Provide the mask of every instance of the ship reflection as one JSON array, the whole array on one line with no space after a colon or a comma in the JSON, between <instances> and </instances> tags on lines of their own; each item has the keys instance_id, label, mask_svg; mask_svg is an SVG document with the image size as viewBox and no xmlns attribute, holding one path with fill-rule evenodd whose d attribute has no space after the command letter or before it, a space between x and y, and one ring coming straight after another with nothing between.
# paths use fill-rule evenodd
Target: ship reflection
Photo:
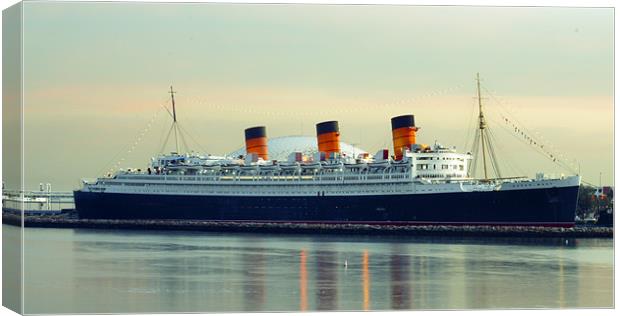
<instances>
[{"instance_id":1,"label":"ship reflection","mask_svg":"<svg viewBox=\"0 0 620 316\"><path fill-rule=\"evenodd\" d=\"M301 250L300 255L299 287L300 295L300 311L306 311L308 307L307 296L307 281L306 254L306 250Z\"/></svg>"},{"instance_id":2,"label":"ship reflection","mask_svg":"<svg viewBox=\"0 0 620 316\"><path fill-rule=\"evenodd\" d=\"M75 286L71 296L84 297L79 287L96 290L109 301L115 301L124 311L151 312L159 309L172 312L257 311L287 311L457 309L511 308L570 308L582 306L611 306L610 298L595 291L613 275L613 269L601 267L605 257L598 257L596 240L571 240L549 241L542 245L529 246L530 241L515 240L514 244L491 241L486 244L476 243L419 242L414 244L402 242L344 242L342 238L314 244L305 239L296 240L299 244L253 238L208 237L221 240L221 244L207 243L203 234L189 234L173 240L168 235L152 233L146 238L135 232L114 235L103 233L83 233L82 240L63 250L81 255L73 256L72 265L89 273L73 274L68 278ZM588 261L580 263L574 254L581 247L590 247ZM80 311L95 312L95 303L80 302ZM118 311L112 308L104 312ZM161 235L161 240L152 240Z\"/></svg>"},{"instance_id":3,"label":"ship reflection","mask_svg":"<svg viewBox=\"0 0 620 316\"><path fill-rule=\"evenodd\" d=\"M245 287L244 294L244 311L254 311L263 310L265 299L266 290L265 289L265 256L261 253L246 253L242 255L243 270Z\"/></svg>"},{"instance_id":4,"label":"ship reflection","mask_svg":"<svg viewBox=\"0 0 620 316\"><path fill-rule=\"evenodd\" d=\"M316 251L316 292L317 310L333 310L338 308L337 303L337 296L338 292L337 289L338 275L336 270L339 266L337 263L336 257L337 253L332 251Z\"/></svg>"},{"instance_id":5,"label":"ship reflection","mask_svg":"<svg viewBox=\"0 0 620 316\"><path fill-rule=\"evenodd\" d=\"M579 284L580 267L566 262L564 253L566 249L575 248L575 240L562 240L554 243L560 247L550 248L546 251L554 251L559 254L552 259L548 258L541 253L534 254L532 258L526 259L510 256L498 256L490 249L483 249L467 251L464 260L464 270L471 272L465 279L465 285L470 291L465 292L465 301L469 303L467 308L481 309L489 307L498 308L521 308L525 306L540 308L568 308L576 306L576 302L581 298L569 289L580 288ZM530 285L539 282L537 286ZM536 258L546 258L541 260Z\"/></svg>"},{"instance_id":6,"label":"ship reflection","mask_svg":"<svg viewBox=\"0 0 620 316\"><path fill-rule=\"evenodd\" d=\"M370 284L369 261L369 255L368 250L364 250L362 260L362 265L363 297L363 310L368 311L370 308Z\"/></svg>"},{"instance_id":7,"label":"ship reflection","mask_svg":"<svg viewBox=\"0 0 620 316\"><path fill-rule=\"evenodd\" d=\"M392 309L411 309L410 299L411 295L410 286L410 260L409 256L401 254L401 250L397 248L392 251L390 258L390 269L391 299L391 305Z\"/></svg>"},{"instance_id":8,"label":"ship reflection","mask_svg":"<svg viewBox=\"0 0 620 316\"><path fill-rule=\"evenodd\" d=\"M373 309L372 298L372 274L376 274L380 286L374 291L383 292L382 284L389 280L390 288L390 293L381 293L379 297L387 295L391 298L391 309L411 309L410 269L411 265L409 255L399 253L404 250L396 247L390 257L388 268L390 273L384 273L384 268L373 265L370 251L366 249L354 256L349 256L350 260L343 259L338 252L330 251L310 251L303 249L298 252L299 298L299 311L316 310L336 310L340 309L369 311ZM315 306L309 306L308 293L314 293ZM314 270L311 267L310 263L314 263ZM358 305L350 305L356 301ZM338 302L340 297L343 302Z\"/></svg>"}]
</instances>

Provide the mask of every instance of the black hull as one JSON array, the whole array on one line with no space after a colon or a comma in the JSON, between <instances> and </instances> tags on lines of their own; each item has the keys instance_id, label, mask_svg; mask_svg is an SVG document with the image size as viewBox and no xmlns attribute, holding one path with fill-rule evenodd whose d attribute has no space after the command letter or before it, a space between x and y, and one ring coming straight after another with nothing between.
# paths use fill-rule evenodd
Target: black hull
<instances>
[{"instance_id":1,"label":"black hull","mask_svg":"<svg viewBox=\"0 0 620 316\"><path fill-rule=\"evenodd\" d=\"M504 225L573 226L577 201L578 186L572 187L505 191L454 193L392 195L361 196L253 197L205 196L155 195L83 192L74 191L75 204L80 218L95 219L194 219L216 221L304 222L342 223L397 224L415 225L420 224L472 225Z\"/></svg>"}]
</instances>

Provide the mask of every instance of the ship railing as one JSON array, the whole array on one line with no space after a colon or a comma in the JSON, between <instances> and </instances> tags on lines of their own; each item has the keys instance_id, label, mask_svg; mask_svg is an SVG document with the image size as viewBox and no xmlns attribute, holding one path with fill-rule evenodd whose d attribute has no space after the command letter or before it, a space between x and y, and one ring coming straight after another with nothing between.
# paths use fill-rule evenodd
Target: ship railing
<instances>
[{"instance_id":1,"label":"ship railing","mask_svg":"<svg viewBox=\"0 0 620 316\"><path fill-rule=\"evenodd\" d=\"M45 211L59 211L65 208L72 208L74 204L73 192L53 191L11 191L3 190L2 195L2 201L3 211L12 209L22 211L20 210L32 211L30 210Z\"/></svg>"},{"instance_id":2,"label":"ship railing","mask_svg":"<svg viewBox=\"0 0 620 316\"><path fill-rule=\"evenodd\" d=\"M30 191L26 190L25 191L13 190L3 190L2 193L3 196L12 197L20 197L23 193L24 197L44 197L49 198L47 197L64 198L73 198L73 192L57 191L38 191L34 190Z\"/></svg>"},{"instance_id":3,"label":"ship railing","mask_svg":"<svg viewBox=\"0 0 620 316\"><path fill-rule=\"evenodd\" d=\"M266 175L262 174L252 175L227 174L221 175L157 175L125 175L119 176L117 180L121 180L130 182L137 181L144 181L153 180L158 181L201 182L217 182L221 181L228 182L308 182L316 181L320 183L325 182L355 182L364 181L368 182L396 180L407 181L412 181L412 174L408 172L388 172L374 173L365 172L361 173L344 173L340 172L326 173L304 174L299 173L293 174L274 174Z\"/></svg>"}]
</instances>

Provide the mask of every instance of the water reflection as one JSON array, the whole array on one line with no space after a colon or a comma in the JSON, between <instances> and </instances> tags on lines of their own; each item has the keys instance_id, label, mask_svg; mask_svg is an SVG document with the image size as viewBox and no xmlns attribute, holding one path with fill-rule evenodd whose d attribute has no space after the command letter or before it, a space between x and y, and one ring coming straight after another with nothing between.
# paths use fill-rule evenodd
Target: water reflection
<instances>
[{"instance_id":1,"label":"water reflection","mask_svg":"<svg viewBox=\"0 0 620 316\"><path fill-rule=\"evenodd\" d=\"M316 292L317 310L333 310L337 309L338 295L337 289L338 277L336 270L339 266L336 261L336 253L332 251L326 251L320 250L316 252Z\"/></svg>"},{"instance_id":2,"label":"water reflection","mask_svg":"<svg viewBox=\"0 0 620 316\"><path fill-rule=\"evenodd\" d=\"M306 311L308 307L307 294L307 281L306 254L306 250L301 250L300 255L300 279L299 283L300 291L300 311Z\"/></svg>"},{"instance_id":3,"label":"water reflection","mask_svg":"<svg viewBox=\"0 0 620 316\"><path fill-rule=\"evenodd\" d=\"M577 295L573 294L571 300L567 300L567 293L576 293L575 289L580 287L575 276L580 275L580 265L575 263L575 259L566 259L570 254L565 250L575 247L576 243L567 243L563 241L554 244L558 246L551 248L547 247L537 251L527 248L518 248L508 257L504 251L498 253L496 249L487 247L480 249L473 246L465 246L465 266L464 270L469 272L466 278L466 296L467 308L513 308L522 307L526 298L529 307L536 308L554 307L561 308L580 306L574 303ZM499 288L504 290L501 292L497 292Z\"/></svg>"},{"instance_id":4,"label":"water reflection","mask_svg":"<svg viewBox=\"0 0 620 316\"><path fill-rule=\"evenodd\" d=\"M370 281L369 266L368 268L369 262L369 255L368 250L364 250L362 259L363 283L363 310L367 311L370 307Z\"/></svg>"},{"instance_id":5,"label":"water reflection","mask_svg":"<svg viewBox=\"0 0 620 316\"><path fill-rule=\"evenodd\" d=\"M529 240L505 240L404 238L394 239L361 237L269 236L164 232L110 232L33 229L26 234L26 277L26 313L208 312L235 311L393 310L422 309L608 307L613 305L613 255L612 240L549 240L536 244Z\"/></svg>"},{"instance_id":6,"label":"water reflection","mask_svg":"<svg viewBox=\"0 0 620 316\"><path fill-rule=\"evenodd\" d=\"M390 264L391 302L391 309L411 309L410 299L411 295L410 290L410 268L411 270L410 258L408 255L404 255L402 247L395 246L392 250L390 257Z\"/></svg>"},{"instance_id":7,"label":"water reflection","mask_svg":"<svg viewBox=\"0 0 620 316\"><path fill-rule=\"evenodd\" d=\"M244 298L243 302L245 311L258 311L263 309L263 305L265 301L265 266L265 255L261 252L245 252L241 254L243 266L244 284ZM249 242L255 243L255 241L247 240Z\"/></svg>"}]
</instances>

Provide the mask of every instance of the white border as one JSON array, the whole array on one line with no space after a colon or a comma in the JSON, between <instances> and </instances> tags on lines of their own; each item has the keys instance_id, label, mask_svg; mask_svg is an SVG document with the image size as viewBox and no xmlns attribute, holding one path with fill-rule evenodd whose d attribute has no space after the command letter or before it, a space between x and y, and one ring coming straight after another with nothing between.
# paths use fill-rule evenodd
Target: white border
<instances>
[{"instance_id":1,"label":"white border","mask_svg":"<svg viewBox=\"0 0 620 316\"><path fill-rule=\"evenodd\" d=\"M582 1L578 0L523 0L519 1L511 0L504 1L490 0L391 0L384 1L372 0L357 0L353 1L341 0L336 1L328 0L315 0L297 1L293 0L265 1L248 0L242 1L221 0L209 2L228 3L281 3L304 4L399 4L445 6L459 5L476 6L499 6L503 7L520 6L576 7L609 7L613 8L617 7L617 1L599 0ZM569 316L586 313L593 315L611 315L615 310L589 309L573 309L571 310L527 310L527 312L539 315L553 313ZM458 311L462 315L475 315L500 313L506 315L522 315L523 310L472 310L468 311ZM109 2L204 2L198 1L159 0L143 1L129 0L131 1L105 1ZM614 162L617 156L615 142L619 135L615 128L616 111L614 111ZM289 313L256 313L230 314L224 315L283 315ZM416 311L417 314L428 314L443 315L449 311ZM0 6L3 10L20 1L11 0L2 2ZM321 312L323 313L308 312L303 315L337 315L343 313ZM615 91L618 91L615 75L617 68L615 61L616 52L615 50L614 63L614 83ZM0 315L14 313L3 307L0 310ZM615 39L618 33L618 28L615 22L614 27L614 51L615 49ZM410 310L406 312L390 312L390 314L399 315L409 314ZM362 315L362 312L346 312L346 315ZM614 292L615 298L614 302L618 302L618 294L615 290L615 281L614 283ZM616 169L614 164L614 185L617 178ZM23 308L23 281L22 277L22 312ZM24 89L22 76L22 103ZM22 131L22 158L24 148ZM22 163L22 182L24 174L24 167ZM98 2L91 0L83 0L82 2ZM72 0L65 0L65 2L79 2ZM178 314L156 314L160 315L180 315ZM22 8L22 24L23 22L23 6ZM22 60L22 75L23 73L23 58ZM23 112L22 114L22 129L23 127ZM23 228L22 230L22 246L23 242ZM616 274L614 264L614 279ZM23 263L22 265L22 275L23 277ZM614 94L614 105L615 103L615 92ZM30 2L41 1L35 0Z\"/></svg>"}]
</instances>

